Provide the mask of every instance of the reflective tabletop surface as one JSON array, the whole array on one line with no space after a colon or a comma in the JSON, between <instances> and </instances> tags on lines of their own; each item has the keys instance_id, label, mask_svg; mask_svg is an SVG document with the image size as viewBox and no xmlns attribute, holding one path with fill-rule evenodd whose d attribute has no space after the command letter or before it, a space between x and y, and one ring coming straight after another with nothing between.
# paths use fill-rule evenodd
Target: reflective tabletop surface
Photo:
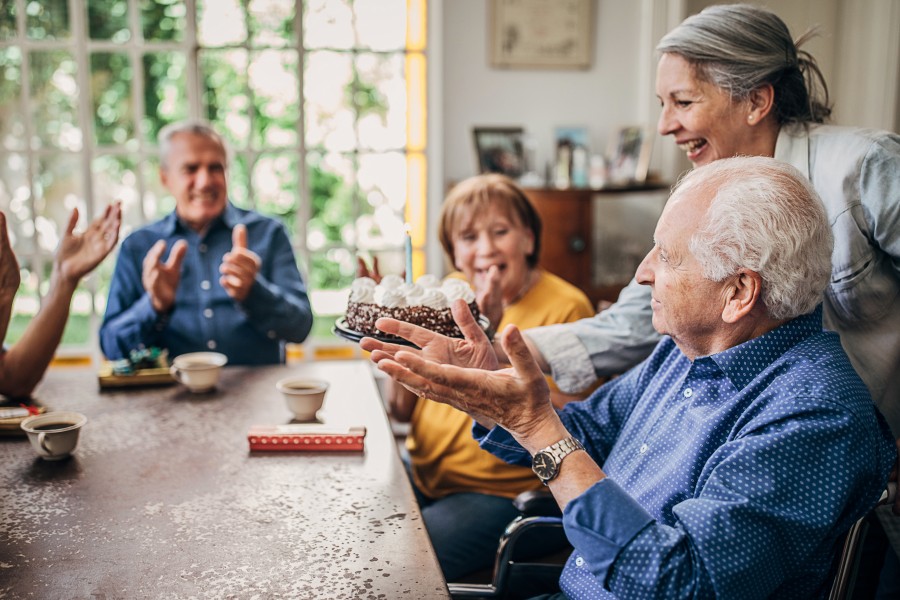
<instances>
[{"instance_id":1,"label":"reflective tabletop surface","mask_svg":"<svg viewBox=\"0 0 900 600\"><path fill-rule=\"evenodd\" d=\"M39 459L23 436L0 439L0 597L71 598L448 598L448 592L403 468L368 363L361 361L327 361L288 366L225 368L216 391L193 395L181 386L100 391L93 369L60 367L49 372L34 398L49 409L79 411L89 418L73 456L55 463ZM282 377L301 374L326 379L331 384L319 419L327 423L367 427L364 453L250 452L246 434L252 425L286 424L292 417L274 384Z\"/></svg>"}]
</instances>

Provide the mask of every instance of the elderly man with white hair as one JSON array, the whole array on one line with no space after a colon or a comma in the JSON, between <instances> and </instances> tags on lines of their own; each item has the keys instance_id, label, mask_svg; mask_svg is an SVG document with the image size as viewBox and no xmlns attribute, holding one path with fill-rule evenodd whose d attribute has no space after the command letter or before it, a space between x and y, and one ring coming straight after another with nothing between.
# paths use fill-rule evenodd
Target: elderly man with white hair
<instances>
[{"instance_id":1,"label":"elderly man with white hair","mask_svg":"<svg viewBox=\"0 0 900 600\"><path fill-rule=\"evenodd\" d=\"M676 187L656 227L654 247L639 266L636 279L652 291L653 326L664 336L647 360L597 390L592 396L556 412L550 403L546 384L517 327L508 326L500 338L512 366L501 371L487 339L460 305L452 308L467 338L453 341L409 324L382 318L378 327L416 343L420 352L366 338L363 343L381 369L420 395L456 406L477 420L474 432L483 448L512 463L529 464L562 506L565 530L575 549L561 576L562 598L624 597L795 598L821 596L839 535L876 504L897 454L893 439L834 333L822 330L821 298L829 279L832 235L823 206L808 182L792 167L769 158L726 158L694 170Z\"/></svg>"}]
</instances>

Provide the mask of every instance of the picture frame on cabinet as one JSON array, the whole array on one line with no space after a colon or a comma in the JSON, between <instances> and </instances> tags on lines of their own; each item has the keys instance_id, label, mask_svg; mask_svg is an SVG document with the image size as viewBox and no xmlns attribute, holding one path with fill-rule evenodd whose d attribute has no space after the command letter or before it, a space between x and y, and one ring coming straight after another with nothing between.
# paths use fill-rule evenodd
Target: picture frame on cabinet
<instances>
[{"instance_id":1,"label":"picture frame on cabinet","mask_svg":"<svg viewBox=\"0 0 900 600\"><path fill-rule=\"evenodd\" d=\"M649 127L637 125L639 126L625 126L617 128L611 138L608 152L609 158L608 175L609 179L613 184L642 183L646 182L652 148L652 133Z\"/></svg>"},{"instance_id":2,"label":"picture frame on cabinet","mask_svg":"<svg viewBox=\"0 0 900 600\"><path fill-rule=\"evenodd\" d=\"M478 173L500 173L516 179L525 173L527 167L525 154L524 129L520 127L505 127L477 126L473 129L473 138L477 160Z\"/></svg>"}]
</instances>

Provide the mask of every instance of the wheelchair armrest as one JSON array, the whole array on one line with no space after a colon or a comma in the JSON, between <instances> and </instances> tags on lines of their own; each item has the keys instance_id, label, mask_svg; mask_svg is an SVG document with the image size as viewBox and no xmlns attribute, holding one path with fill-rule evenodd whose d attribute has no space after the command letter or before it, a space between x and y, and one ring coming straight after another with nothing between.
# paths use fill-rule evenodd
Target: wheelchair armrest
<instances>
[{"instance_id":1,"label":"wheelchair armrest","mask_svg":"<svg viewBox=\"0 0 900 600\"><path fill-rule=\"evenodd\" d=\"M554 497L549 491L543 490L531 490L519 494L513 501L514 506L524 517L541 516L553 516L560 517L562 513Z\"/></svg>"}]
</instances>

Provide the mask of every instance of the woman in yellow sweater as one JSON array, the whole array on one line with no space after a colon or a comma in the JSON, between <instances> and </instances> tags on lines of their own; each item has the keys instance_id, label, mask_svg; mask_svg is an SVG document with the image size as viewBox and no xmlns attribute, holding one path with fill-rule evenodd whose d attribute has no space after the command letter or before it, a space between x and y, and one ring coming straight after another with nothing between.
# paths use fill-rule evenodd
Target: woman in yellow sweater
<instances>
[{"instance_id":1,"label":"woman in yellow sweater","mask_svg":"<svg viewBox=\"0 0 900 600\"><path fill-rule=\"evenodd\" d=\"M417 398L400 385L391 385L389 402L393 418L412 423L407 441L411 476L427 527L446 578L450 581L491 565L500 535L517 513L511 500L521 492L542 487L529 468L509 465L480 449L471 435L472 419L448 405ZM512 322L522 329L577 320L594 315L590 302L580 289L537 267L541 234L541 219L520 188L508 177L490 174L471 178L456 185L445 200L440 219L440 240L449 260L476 291L477 303L499 331ZM555 400L561 404L572 398L558 394Z\"/></svg>"}]
</instances>

